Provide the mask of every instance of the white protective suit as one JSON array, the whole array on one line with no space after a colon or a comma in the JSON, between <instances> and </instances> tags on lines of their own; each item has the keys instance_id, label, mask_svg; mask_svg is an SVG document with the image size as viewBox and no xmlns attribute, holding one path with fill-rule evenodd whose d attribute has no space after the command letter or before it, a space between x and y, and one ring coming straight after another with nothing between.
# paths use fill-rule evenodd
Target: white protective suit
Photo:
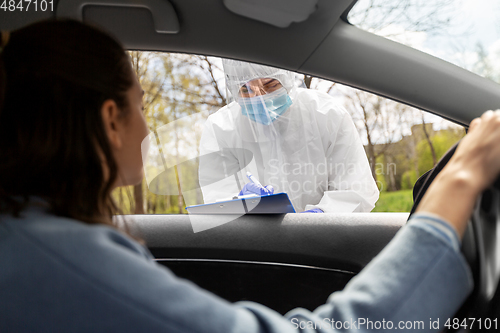
<instances>
[{"instance_id":1,"label":"white protective suit","mask_svg":"<svg viewBox=\"0 0 500 333\"><path fill-rule=\"evenodd\" d=\"M286 192L297 212L319 207L325 212L370 212L379 196L378 188L373 178L364 149L350 115L327 94L319 91L294 87L294 74L280 69L225 59L224 64L227 86L235 100L207 118L201 139L199 177L205 204L236 195L248 181L246 174L248 170L264 185L272 185L275 189L274 193ZM239 103L245 102L238 99L238 83L261 77L270 77L279 79L292 101L286 111L269 124L260 123L243 114ZM223 151L223 158L210 156L218 156L210 153ZM239 75L236 81L232 75Z\"/></svg>"}]
</instances>

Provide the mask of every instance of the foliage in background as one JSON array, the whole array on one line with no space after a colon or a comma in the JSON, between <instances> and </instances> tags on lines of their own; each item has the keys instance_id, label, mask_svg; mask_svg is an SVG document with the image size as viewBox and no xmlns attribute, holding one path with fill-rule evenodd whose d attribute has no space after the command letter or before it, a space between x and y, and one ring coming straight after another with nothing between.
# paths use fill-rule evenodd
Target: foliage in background
<instances>
[{"instance_id":1,"label":"foliage in background","mask_svg":"<svg viewBox=\"0 0 500 333\"><path fill-rule=\"evenodd\" d=\"M403 191L389 192L384 192L380 193L380 197L376 204L375 209L374 207L373 212L410 212L413 204L412 190L401 190Z\"/></svg>"},{"instance_id":2,"label":"foliage in background","mask_svg":"<svg viewBox=\"0 0 500 333\"><path fill-rule=\"evenodd\" d=\"M187 152L197 152L199 148L199 137L192 135L193 119L206 117L225 105L225 97L219 83L220 79L216 72L222 72L221 68L208 57L169 53L129 51L133 67L145 92L144 103L146 121L155 141L153 144L158 144L163 161L177 166L173 169L162 172L162 182L157 182L155 188L149 189L145 179L139 185L119 188L114 191L113 195L123 212L129 214L160 214L185 213L185 195L181 188L181 183L189 187L193 187L192 183L197 183L197 165L188 166L178 165L180 161L184 160ZM201 201L201 191L197 192L192 202ZM158 170L167 169L166 165L157 165ZM171 126L168 131L161 130L167 125Z\"/></svg>"}]
</instances>

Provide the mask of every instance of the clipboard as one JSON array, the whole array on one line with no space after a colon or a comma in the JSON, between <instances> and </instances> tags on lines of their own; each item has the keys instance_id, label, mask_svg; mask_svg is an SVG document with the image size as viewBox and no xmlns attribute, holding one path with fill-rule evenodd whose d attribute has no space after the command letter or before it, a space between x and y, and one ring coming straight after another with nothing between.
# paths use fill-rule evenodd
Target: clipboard
<instances>
[{"instance_id":1,"label":"clipboard","mask_svg":"<svg viewBox=\"0 0 500 333\"><path fill-rule=\"evenodd\" d=\"M196 205L185 207L189 214L236 214L240 215L249 214L276 214L295 213L295 210L287 194L282 192L280 193L264 196L259 196L247 198L243 198L206 204Z\"/></svg>"}]
</instances>

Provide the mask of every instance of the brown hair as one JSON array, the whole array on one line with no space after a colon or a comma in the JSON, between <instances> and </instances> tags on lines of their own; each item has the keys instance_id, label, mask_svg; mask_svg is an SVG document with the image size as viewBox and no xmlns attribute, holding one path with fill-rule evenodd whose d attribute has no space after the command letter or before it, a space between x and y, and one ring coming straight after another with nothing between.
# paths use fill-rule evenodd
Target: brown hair
<instances>
[{"instance_id":1,"label":"brown hair","mask_svg":"<svg viewBox=\"0 0 500 333\"><path fill-rule=\"evenodd\" d=\"M128 110L126 92L134 84L129 58L120 44L107 34L91 26L72 20L50 20L40 22L12 32L7 45L1 46L0 63L0 211L17 215L25 206L29 196L38 196L47 200L54 214L74 218L90 223L101 223L112 224L111 216L117 211L111 197L112 185L117 177L117 164L113 157L101 116L101 107L104 100L113 99L123 113ZM104 178L101 156L105 158L109 171L108 179Z\"/></svg>"}]
</instances>

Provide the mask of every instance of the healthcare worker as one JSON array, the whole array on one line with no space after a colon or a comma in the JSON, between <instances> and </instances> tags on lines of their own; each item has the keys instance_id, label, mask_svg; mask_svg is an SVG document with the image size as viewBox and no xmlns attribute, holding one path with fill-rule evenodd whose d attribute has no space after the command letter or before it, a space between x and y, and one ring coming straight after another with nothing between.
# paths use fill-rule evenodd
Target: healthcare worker
<instances>
[{"instance_id":1,"label":"healthcare worker","mask_svg":"<svg viewBox=\"0 0 500 333\"><path fill-rule=\"evenodd\" d=\"M297 212L370 212L379 196L364 149L350 115L327 94L319 91L296 87L295 75L288 71L271 67L232 60L223 60L226 83L229 98L227 105L208 117L201 137L199 178L205 204L224 198L254 193L261 195L283 192L287 193ZM263 185L257 185L247 178L248 172Z\"/></svg>"}]
</instances>

